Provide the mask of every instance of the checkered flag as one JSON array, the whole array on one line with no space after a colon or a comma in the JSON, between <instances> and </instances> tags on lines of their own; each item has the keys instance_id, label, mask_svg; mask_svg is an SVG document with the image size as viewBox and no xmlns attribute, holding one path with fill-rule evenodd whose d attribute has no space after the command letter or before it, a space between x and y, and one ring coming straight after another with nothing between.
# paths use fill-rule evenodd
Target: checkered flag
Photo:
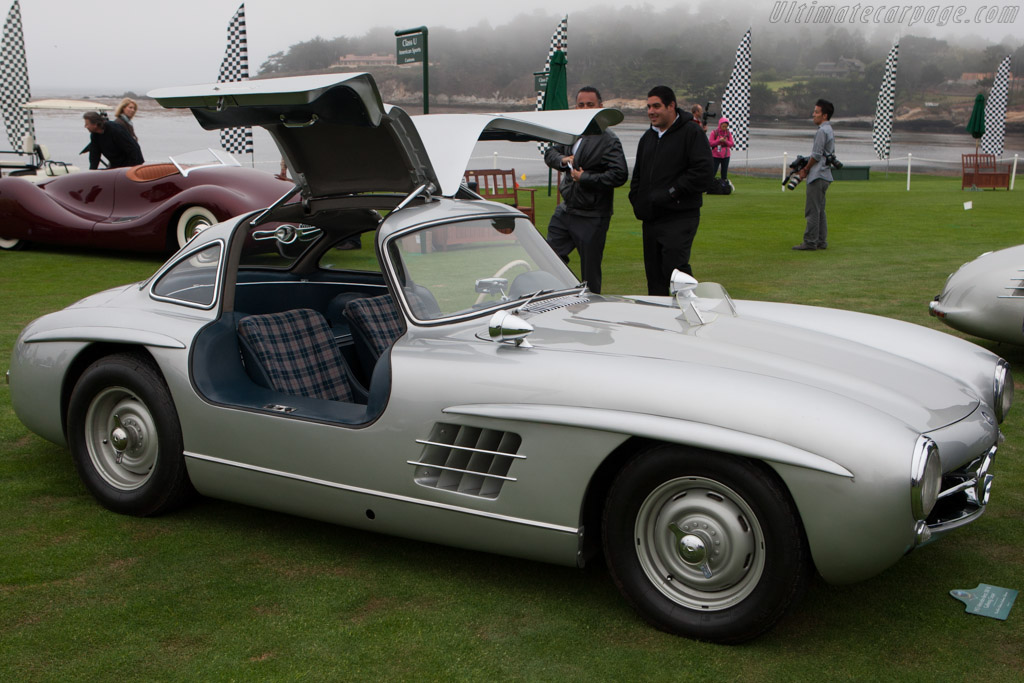
<instances>
[{"instance_id":1,"label":"checkered flag","mask_svg":"<svg viewBox=\"0 0 1024 683\"><path fill-rule=\"evenodd\" d=\"M227 44L224 57L221 64L217 82L234 82L248 80L249 76L248 56L245 17L245 8L243 3L232 18L227 28ZM236 154L253 153L253 139L251 127L234 127L220 130L221 147L227 151Z\"/></svg>"},{"instance_id":2,"label":"checkered flag","mask_svg":"<svg viewBox=\"0 0 1024 683\"><path fill-rule=\"evenodd\" d=\"M551 59L555 52L561 50L568 58L567 27L567 14L558 24L550 40L549 49L543 70L546 74L550 72L550 67ZM536 101L536 111L542 111L545 92L538 89ZM551 146L551 143L538 143L538 148L542 154Z\"/></svg>"},{"instance_id":3,"label":"checkered flag","mask_svg":"<svg viewBox=\"0 0 1024 683\"><path fill-rule=\"evenodd\" d=\"M751 35L751 30L748 28L737 49L734 67L726 89L722 97L722 116L729 118L729 124L734 140L734 150L748 150L748 132L750 109Z\"/></svg>"},{"instance_id":4,"label":"checkered flag","mask_svg":"<svg viewBox=\"0 0 1024 683\"><path fill-rule=\"evenodd\" d=\"M872 143L879 160L890 159L892 125L894 113L895 90L898 60L899 43L897 41L891 49L885 63L885 69L882 82L878 93L872 135Z\"/></svg>"},{"instance_id":5,"label":"checkered flag","mask_svg":"<svg viewBox=\"0 0 1024 683\"><path fill-rule=\"evenodd\" d=\"M1008 97L1011 58L1008 54L1003 60L997 70L991 91L985 105L985 132L981 140L981 149L984 153L1002 156L1004 149L1004 141L1006 110Z\"/></svg>"},{"instance_id":6,"label":"checkered flag","mask_svg":"<svg viewBox=\"0 0 1024 683\"><path fill-rule=\"evenodd\" d=\"M20 107L31 99L19 1L14 0L3 27L2 42L0 46L2 57L0 65L0 109L12 149L20 153L24 148L24 142L27 136L35 137L33 117L30 110Z\"/></svg>"}]
</instances>

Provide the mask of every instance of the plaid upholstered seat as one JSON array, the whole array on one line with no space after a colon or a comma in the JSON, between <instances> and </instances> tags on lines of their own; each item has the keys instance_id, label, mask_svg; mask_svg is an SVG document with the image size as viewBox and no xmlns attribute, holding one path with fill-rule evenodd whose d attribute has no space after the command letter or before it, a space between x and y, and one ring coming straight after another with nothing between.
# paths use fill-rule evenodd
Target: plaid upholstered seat
<instances>
[{"instance_id":1,"label":"plaid upholstered seat","mask_svg":"<svg viewBox=\"0 0 1024 683\"><path fill-rule=\"evenodd\" d=\"M238 322L238 335L243 348L243 357L257 365L258 374L264 379L270 388L287 394L314 398L349 402L354 399L346 366L328 324L320 313L309 309L297 309L273 314L247 316Z\"/></svg>"},{"instance_id":2,"label":"plaid upholstered seat","mask_svg":"<svg viewBox=\"0 0 1024 683\"><path fill-rule=\"evenodd\" d=\"M403 320L389 294L375 297L359 298L347 304L344 312L350 323L353 335L366 343L373 355L374 359L378 358L400 337L404 330Z\"/></svg>"}]
</instances>

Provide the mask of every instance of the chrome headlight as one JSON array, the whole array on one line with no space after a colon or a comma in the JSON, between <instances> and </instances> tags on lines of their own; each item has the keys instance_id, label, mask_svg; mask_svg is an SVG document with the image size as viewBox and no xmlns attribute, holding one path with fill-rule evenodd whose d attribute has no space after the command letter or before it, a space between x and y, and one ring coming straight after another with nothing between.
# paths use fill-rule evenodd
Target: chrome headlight
<instances>
[{"instance_id":1,"label":"chrome headlight","mask_svg":"<svg viewBox=\"0 0 1024 683\"><path fill-rule=\"evenodd\" d=\"M998 422L1003 422L1013 402L1014 389L1013 380L1009 365L1005 360L1000 359L997 364L994 375L993 389L994 389L993 407L995 411Z\"/></svg>"},{"instance_id":2,"label":"chrome headlight","mask_svg":"<svg viewBox=\"0 0 1024 683\"><path fill-rule=\"evenodd\" d=\"M913 454L911 478L911 496L912 510L915 520L925 520L933 509L940 492L942 478L941 463L938 447L933 440L922 435L918 440Z\"/></svg>"}]
</instances>

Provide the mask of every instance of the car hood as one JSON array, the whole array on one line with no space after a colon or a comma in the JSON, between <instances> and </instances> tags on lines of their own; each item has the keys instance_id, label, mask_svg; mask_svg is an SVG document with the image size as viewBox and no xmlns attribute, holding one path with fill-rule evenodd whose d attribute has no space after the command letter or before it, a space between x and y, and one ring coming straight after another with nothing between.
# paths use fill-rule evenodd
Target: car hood
<instances>
[{"instance_id":1,"label":"car hood","mask_svg":"<svg viewBox=\"0 0 1024 683\"><path fill-rule=\"evenodd\" d=\"M528 340L538 351L544 349L651 358L758 375L797 383L853 399L892 416L924 433L957 422L975 410L980 400L968 386L932 368L860 342L763 317L720 315L706 325L689 325L678 308L623 299L602 299L527 317L535 329Z\"/></svg>"},{"instance_id":2,"label":"car hood","mask_svg":"<svg viewBox=\"0 0 1024 683\"><path fill-rule=\"evenodd\" d=\"M158 89L148 94L166 108L189 108L204 129L260 125L267 129L274 138L307 196L318 198L365 192L409 192L427 182L446 197L457 193L475 144L479 139L542 140L570 144L581 135L596 133L623 120L622 113L611 109L459 115L447 114L411 117L400 108L384 104L370 73L349 73L221 83Z\"/></svg>"}]
</instances>

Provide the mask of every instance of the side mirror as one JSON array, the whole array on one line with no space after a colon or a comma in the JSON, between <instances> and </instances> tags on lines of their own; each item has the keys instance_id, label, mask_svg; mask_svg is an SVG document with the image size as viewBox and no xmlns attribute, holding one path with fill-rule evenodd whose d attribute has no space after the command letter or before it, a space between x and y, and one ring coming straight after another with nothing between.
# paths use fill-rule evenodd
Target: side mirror
<instances>
[{"instance_id":1,"label":"side mirror","mask_svg":"<svg viewBox=\"0 0 1024 683\"><path fill-rule=\"evenodd\" d=\"M673 296L681 295L686 298L695 298L693 291L699 283L693 276L679 270L675 269L672 273L670 280L670 294Z\"/></svg>"},{"instance_id":2,"label":"side mirror","mask_svg":"<svg viewBox=\"0 0 1024 683\"><path fill-rule=\"evenodd\" d=\"M672 272L670 280L670 291L688 323L692 325L702 325L714 319L714 315L701 312L697 305L697 297L694 291L699 282L692 276L677 269Z\"/></svg>"},{"instance_id":3,"label":"side mirror","mask_svg":"<svg viewBox=\"0 0 1024 683\"><path fill-rule=\"evenodd\" d=\"M513 342L517 347L532 348L526 338L534 331L534 327L528 322L509 310L500 310L493 315L489 323L489 334L491 339L500 343Z\"/></svg>"}]
</instances>

